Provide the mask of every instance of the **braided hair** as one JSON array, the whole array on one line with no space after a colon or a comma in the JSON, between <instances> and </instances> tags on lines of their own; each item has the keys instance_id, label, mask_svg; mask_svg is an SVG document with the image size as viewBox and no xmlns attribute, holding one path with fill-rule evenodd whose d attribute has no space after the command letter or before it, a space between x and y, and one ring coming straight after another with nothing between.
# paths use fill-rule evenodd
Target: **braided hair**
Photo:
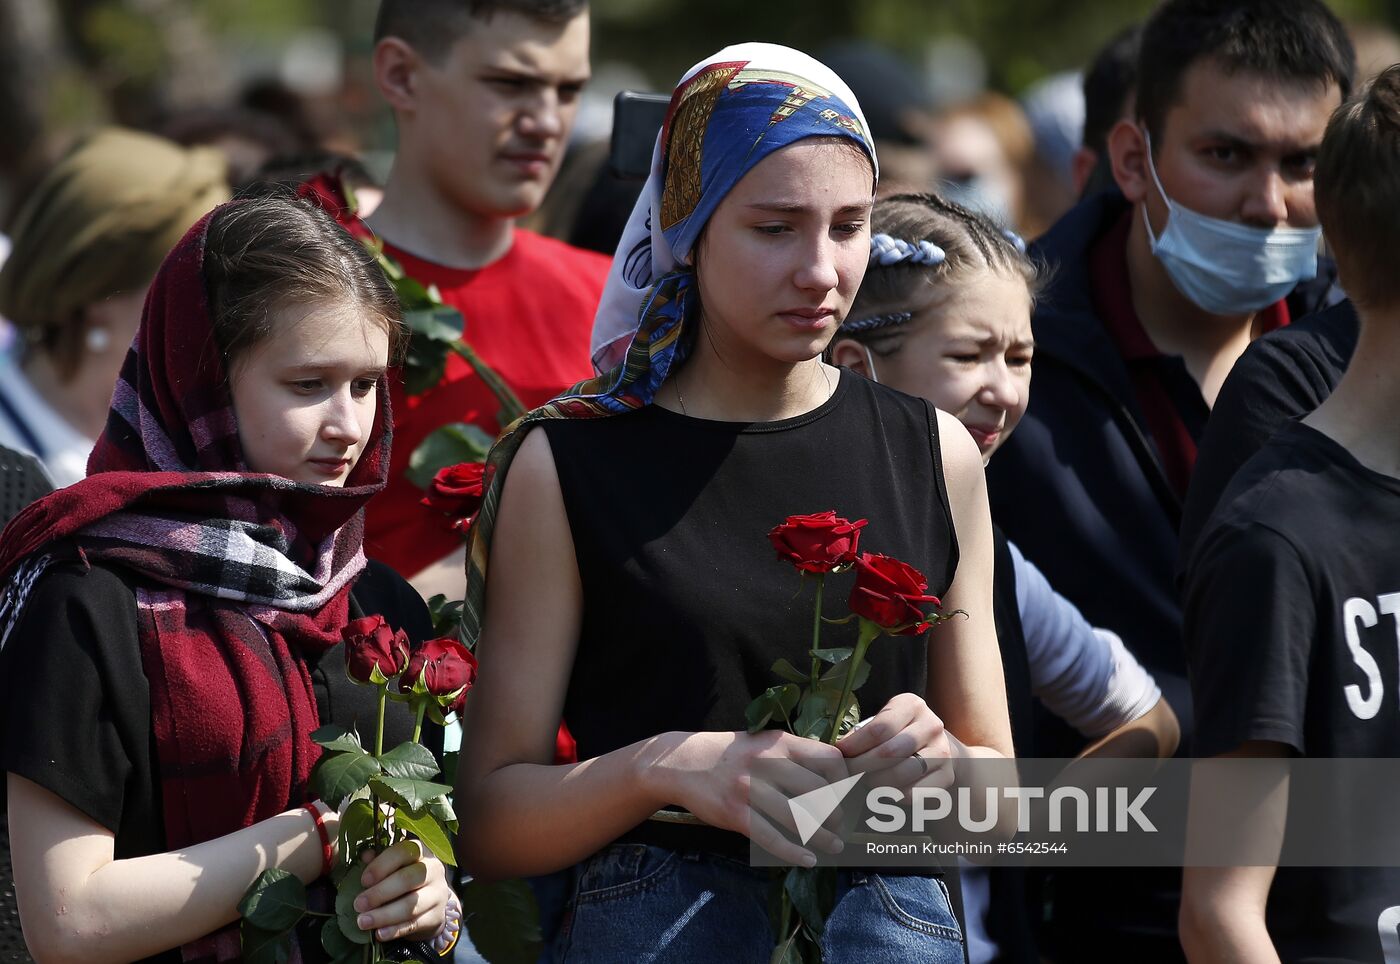
<instances>
[{"instance_id":1,"label":"braided hair","mask_svg":"<svg viewBox=\"0 0 1400 964\"><path fill-rule=\"evenodd\" d=\"M840 328L836 338L851 337L863 343L877 341L913 318L907 309L919 286L956 284L963 276L991 270L1025 278L1032 300L1044 283L1042 268L1027 255L1025 243L1017 235L1002 228L988 218L934 194L898 194L877 201L872 212L873 235L870 265L847 319Z\"/></svg>"}]
</instances>

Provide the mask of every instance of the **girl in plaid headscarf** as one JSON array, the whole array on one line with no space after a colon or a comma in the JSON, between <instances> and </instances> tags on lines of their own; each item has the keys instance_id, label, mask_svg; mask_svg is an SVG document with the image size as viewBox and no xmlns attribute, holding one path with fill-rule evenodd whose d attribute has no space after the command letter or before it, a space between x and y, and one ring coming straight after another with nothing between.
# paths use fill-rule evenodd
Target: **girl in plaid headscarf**
<instances>
[{"instance_id":1,"label":"girl in plaid headscarf","mask_svg":"<svg viewBox=\"0 0 1400 964\"><path fill-rule=\"evenodd\" d=\"M361 546L363 505L384 486L391 435L384 374L401 333L397 300L369 253L321 212L294 200L268 199L224 204L187 231L156 276L85 479L41 499L18 515L0 537L0 755L8 775L14 870L26 932L36 956L239 960L238 901L264 868L279 867L311 883L323 877L339 817L309 795L309 773L320 752L310 735L323 721L373 726L376 697L346 680L340 634L357 610L379 612L417 640L432 634L426 610L403 581L383 567L368 567ZM430 937L442 926L451 895L441 864L410 843L385 850L368 868L361 925L385 938ZM317 927L299 947L312 959L324 958ZM407 737L412 715L396 704L395 734Z\"/></svg>"}]
</instances>

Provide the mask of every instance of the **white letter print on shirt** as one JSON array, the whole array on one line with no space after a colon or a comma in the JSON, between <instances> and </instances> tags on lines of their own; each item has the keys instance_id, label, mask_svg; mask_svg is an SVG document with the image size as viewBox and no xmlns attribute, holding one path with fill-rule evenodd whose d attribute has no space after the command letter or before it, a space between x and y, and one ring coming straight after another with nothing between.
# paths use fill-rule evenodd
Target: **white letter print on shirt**
<instances>
[{"instance_id":1,"label":"white letter print on shirt","mask_svg":"<svg viewBox=\"0 0 1400 964\"><path fill-rule=\"evenodd\" d=\"M1365 599L1354 597L1345 601L1343 612L1346 640L1354 662L1367 678L1367 695L1363 698L1360 685L1352 683L1344 686L1344 694L1348 707L1358 719L1367 720L1374 718L1379 711L1383 695L1383 686L1378 665L1374 657L1362 647L1359 629L1357 625L1358 620L1368 628L1376 626L1379 618L1375 608ZM1382 597L1382 605L1395 600L1396 593Z\"/></svg>"}]
</instances>

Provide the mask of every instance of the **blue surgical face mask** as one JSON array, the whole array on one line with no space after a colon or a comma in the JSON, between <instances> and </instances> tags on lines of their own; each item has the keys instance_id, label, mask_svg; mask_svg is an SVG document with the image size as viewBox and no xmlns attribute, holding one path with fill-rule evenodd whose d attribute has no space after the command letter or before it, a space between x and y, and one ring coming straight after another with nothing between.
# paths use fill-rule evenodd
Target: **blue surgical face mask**
<instances>
[{"instance_id":1,"label":"blue surgical face mask","mask_svg":"<svg viewBox=\"0 0 1400 964\"><path fill-rule=\"evenodd\" d=\"M1280 227L1265 229L1209 217L1190 210L1166 196L1153 163L1150 139L1146 132L1148 165L1158 191L1168 207L1168 220L1160 237L1154 235L1143 204L1143 216L1153 254L1158 258L1177 290L1202 309L1216 315L1240 315L1255 312L1282 299L1301 281L1316 276L1316 257L1321 228Z\"/></svg>"}]
</instances>

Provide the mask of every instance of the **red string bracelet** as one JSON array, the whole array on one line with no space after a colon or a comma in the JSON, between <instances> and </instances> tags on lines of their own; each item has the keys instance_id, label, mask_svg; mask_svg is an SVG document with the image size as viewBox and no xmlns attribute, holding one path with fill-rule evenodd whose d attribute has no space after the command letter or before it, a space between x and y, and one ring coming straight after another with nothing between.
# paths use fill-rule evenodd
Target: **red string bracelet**
<instances>
[{"instance_id":1,"label":"red string bracelet","mask_svg":"<svg viewBox=\"0 0 1400 964\"><path fill-rule=\"evenodd\" d=\"M314 801L306 805L306 808L311 814L322 845L322 876L329 876L334 868L334 855L331 841L324 820L327 809L325 804L320 801Z\"/></svg>"}]
</instances>

